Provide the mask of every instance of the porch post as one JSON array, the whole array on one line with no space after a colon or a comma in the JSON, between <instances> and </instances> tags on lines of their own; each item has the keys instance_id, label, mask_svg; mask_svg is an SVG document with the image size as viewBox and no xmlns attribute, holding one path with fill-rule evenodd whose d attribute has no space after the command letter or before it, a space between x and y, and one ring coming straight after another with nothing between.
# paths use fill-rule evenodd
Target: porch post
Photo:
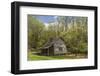
<instances>
[{"instance_id":1,"label":"porch post","mask_svg":"<svg viewBox=\"0 0 100 76\"><path fill-rule=\"evenodd\" d=\"M49 55L49 47L48 49L48 57Z\"/></svg>"}]
</instances>

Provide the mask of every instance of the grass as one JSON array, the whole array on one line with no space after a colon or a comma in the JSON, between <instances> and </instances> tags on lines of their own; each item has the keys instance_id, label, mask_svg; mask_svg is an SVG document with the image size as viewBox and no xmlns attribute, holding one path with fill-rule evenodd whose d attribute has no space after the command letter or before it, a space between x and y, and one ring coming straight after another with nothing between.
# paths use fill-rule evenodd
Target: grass
<instances>
[{"instance_id":1,"label":"grass","mask_svg":"<svg viewBox=\"0 0 100 76\"><path fill-rule=\"evenodd\" d=\"M43 56L35 55L30 52L29 52L28 56L28 60L52 60L53 58L45 56Z\"/></svg>"},{"instance_id":2,"label":"grass","mask_svg":"<svg viewBox=\"0 0 100 76\"><path fill-rule=\"evenodd\" d=\"M74 55L68 55L56 56L42 56L33 54L30 52L28 52L28 59L29 61L36 60L51 60L64 59L77 59L86 58L86 56L80 57L82 56L77 56L77 57Z\"/></svg>"}]
</instances>

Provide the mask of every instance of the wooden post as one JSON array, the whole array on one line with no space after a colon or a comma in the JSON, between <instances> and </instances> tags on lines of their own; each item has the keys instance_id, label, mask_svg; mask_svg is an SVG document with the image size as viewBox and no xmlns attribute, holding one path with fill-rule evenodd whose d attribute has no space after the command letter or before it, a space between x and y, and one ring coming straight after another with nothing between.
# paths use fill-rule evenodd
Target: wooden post
<instances>
[{"instance_id":1,"label":"wooden post","mask_svg":"<svg viewBox=\"0 0 100 76\"><path fill-rule=\"evenodd\" d=\"M48 49L48 57L49 55L49 47Z\"/></svg>"}]
</instances>

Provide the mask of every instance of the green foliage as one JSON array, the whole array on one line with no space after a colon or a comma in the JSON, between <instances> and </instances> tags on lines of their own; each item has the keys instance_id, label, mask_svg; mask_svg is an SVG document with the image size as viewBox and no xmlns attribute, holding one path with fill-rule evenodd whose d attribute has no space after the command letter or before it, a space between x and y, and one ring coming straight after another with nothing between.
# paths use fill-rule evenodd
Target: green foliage
<instances>
[{"instance_id":1,"label":"green foliage","mask_svg":"<svg viewBox=\"0 0 100 76\"><path fill-rule=\"evenodd\" d=\"M83 25L78 26L80 25L75 25L75 26L70 28L70 29L67 30L67 32L62 32L60 36L63 38L66 44L66 47L68 47L68 51L74 53L87 53L87 49L88 51L87 46L88 46L87 43L87 38L88 40L87 35L87 31L85 30L87 30L86 26L81 26Z\"/></svg>"},{"instance_id":2,"label":"green foliage","mask_svg":"<svg viewBox=\"0 0 100 76\"><path fill-rule=\"evenodd\" d=\"M44 24L36 19L35 17L28 15L28 42L29 48L36 48L42 45L43 41L42 39L42 35L44 30Z\"/></svg>"}]
</instances>

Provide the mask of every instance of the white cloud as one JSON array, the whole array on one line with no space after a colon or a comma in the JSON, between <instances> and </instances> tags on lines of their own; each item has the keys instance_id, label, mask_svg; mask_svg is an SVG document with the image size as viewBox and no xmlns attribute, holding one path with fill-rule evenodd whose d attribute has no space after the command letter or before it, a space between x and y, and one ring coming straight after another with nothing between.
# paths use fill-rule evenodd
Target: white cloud
<instances>
[{"instance_id":1,"label":"white cloud","mask_svg":"<svg viewBox=\"0 0 100 76\"><path fill-rule=\"evenodd\" d=\"M49 24L48 23L44 23L45 26L47 27Z\"/></svg>"},{"instance_id":2,"label":"white cloud","mask_svg":"<svg viewBox=\"0 0 100 76\"><path fill-rule=\"evenodd\" d=\"M44 23L46 29L48 29L49 24L48 23Z\"/></svg>"},{"instance_id":3,"label":"white cloud","mask_svg":"<svg viewBox=\"0 0 100 76\"><path fill-rule=\"evenodd\" d=\"M58 16L54 16L54 19L57 19Z\"/></svg>"}]
</instances>

